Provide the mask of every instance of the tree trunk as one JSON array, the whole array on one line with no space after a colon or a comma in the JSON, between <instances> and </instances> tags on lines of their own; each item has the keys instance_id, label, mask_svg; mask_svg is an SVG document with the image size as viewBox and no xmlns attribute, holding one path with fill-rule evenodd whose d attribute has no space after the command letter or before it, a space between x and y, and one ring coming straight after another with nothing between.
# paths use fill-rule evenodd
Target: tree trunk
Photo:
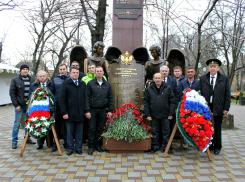
<instances>
[{"instance_id":1,"label":"tree trunk","mask_svg":"<svg viewBox=\"0 0 245 182\"><path fill-rule=\"evenodd\" d=\"M92 45L91 45L93 49L93 45L98 41L103 41L105 26L106 7L107 0L100 0L98 6L98 10L96 12L96 25L95 30L91 32L92 39L91 41Z\"/></svg>"},{"instance_id":2,"label":"tree trunk","mask_svg":"<svg viewBox=\"0 0 245 182\"><path fill-rule=\"evenodd\" d=\"M198 75L198 66L201 54L201 27L198 23L198 39L197 44L198 42L197 55L196 64L195 65L196 75Z\"/></svg>"}]
</instances>

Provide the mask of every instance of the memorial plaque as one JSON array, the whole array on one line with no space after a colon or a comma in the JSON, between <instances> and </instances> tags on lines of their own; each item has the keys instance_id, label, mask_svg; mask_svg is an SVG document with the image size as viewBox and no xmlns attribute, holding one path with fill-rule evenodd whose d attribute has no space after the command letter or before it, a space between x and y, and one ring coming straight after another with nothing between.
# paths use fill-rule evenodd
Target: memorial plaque
<instances>
[{"instance_id":1,"label":"memorial plaque","mask_svg":"<svg viewBox=\"0 0 245 182\"><path fill-rule=\"evenodd\" d=\"M144 79L144 67L140 64L136 63L134 59L130 62L122 62L121 60L117 63L110 64L109 69L109 80L112 88L113 96L114 108L120 108L123 104L128 103L134 104L135 105L140 109L143 105L143 101Z\"/></svg>"},{"instance_id":2,"label":"memorial plaque","mask_svg":"<svg viewBox=\"0 0 245 182\"><path fill-rule=\"evenodd\" d=\"M119 19L137 19L142 13L142 0L115 0L114 13Z\"/></svg>"},{"instance_id":3,"label":"memorial plaque","mask_svg":"<svg viewBox=\"0 0 245 182\"><path fill-rule=\"evenodd\" d=\"M142 5L142 0L115 0L115 8L118 9L123 8L121 9L125 8L136 9L141 9Z\"/></svg>"}]
</instances>

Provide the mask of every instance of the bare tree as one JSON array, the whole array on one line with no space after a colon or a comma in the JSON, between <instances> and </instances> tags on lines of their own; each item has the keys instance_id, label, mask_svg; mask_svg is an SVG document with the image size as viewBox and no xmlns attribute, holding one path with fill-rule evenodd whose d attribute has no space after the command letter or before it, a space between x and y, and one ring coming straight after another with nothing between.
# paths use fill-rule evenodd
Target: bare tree
<instances>
[{"instance_id":1,"label":"bare tree","mask_svg":"<svg viewBox=\"0 0 245 182\"><path fill-rule=\"evenodd\" d=\"M85 18L86 18L86 22L90 31L91 35L91 49L96 41L103 41L105 29L105 22L106 14L107 0L99 0L98 4L97 5L94 1L84 0L80 0L83 10Z\"/></svg>"},{"instance_id":2,"label":"bare tree","mask_svg":"<svg viewBox=\"0 0 245 182\"><path fill-rule=\"evenodd\" d=\"M81 12L83 12L76 9L69 9L69 13L70 15L68 16L61 11L59 11L61 19L59 33L55 34L55 36L58 40L59 41L61 46L59 52L56 52L55 50L51 50L57 54L58 60L56 64L52 77L53 79L55 75L58 71L58 65L61 64L65 57L64 56L64 52L70 48L67 48L68 44L73 37L74 39L74 36L77 31L82 24L82 17L83 17ZM75 20L74 18L75 16Z\"/></svg>"},{"instance_id":3,"label":"bare tree","mask_svg":"<svg viewBox=\"0 0 245 182\"><path fill-rule=\"evenodd\" d=\"M197 27L198 41L197 56L195 66L195 70L199 71L198 70L198 64L200 59L201 53L201 43L202 27L203 25L209 15L213 10L216 4L219 0L213 0L213 2L212 2L210 7L208 7L206 11L203 15L199 22L197 22Z\"/></svg>"},{"instance_id":4,"label":"bare tree","mask_svg":"<svg viewBox=\"0 0 245 182\"><path fill-rule=\"evenodd\" d=\"M44 50L46 41L53 35L58 31L59 27L58 25L53 22L55 22L59 20L58 12L61 7L66 3L61 1L55 0L41 0L40 5L37 9L33 9L29 10L23 14L26 19L29 23L29 25L28 29L33 38L34 43L35 47L33 53L33 60L32 58L33 66L33 70L35 76L36 74L39 66Z\"/></svg>"},{"instance_id":5,"label":"bare tree","mask_svg":"<svg viewBox=\"0 0 245 182\"><path fill-rule=\"evenodd\" d=\"M0 11L7 10L11 10L18 6L19 6L20 3L15 0L1 0L0 3Z\"/></svg>"},{"instance_id":6,"label":"bare tree","mask_svg":"<svg viewBox=\"0 0 245 182\"><path fill-rule=\"evenodd\" d=\"M243 64L243 60L241 60L242 54L244 50L244 46L245 34L244 30L245 26L245 15L244 0L234 0L236 1L222 3L219 7L216 7L216 15L217 15L216 19L211 22L220 36L220 40L217 36L216 42L217 48L219 48L222 52L224 59L225 57L227 74L229 78L230 85L232 85L233 79L236 71L244 67L242 64L238 65L239 61Z\"/></svg>"}]
</instances>

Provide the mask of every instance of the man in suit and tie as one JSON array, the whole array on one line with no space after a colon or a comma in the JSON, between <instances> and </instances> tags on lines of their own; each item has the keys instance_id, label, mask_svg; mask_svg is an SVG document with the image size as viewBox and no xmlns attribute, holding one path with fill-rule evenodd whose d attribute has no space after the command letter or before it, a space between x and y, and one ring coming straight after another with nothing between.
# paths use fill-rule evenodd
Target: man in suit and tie
<instances>
[{"instance_id":1,"label":"man in suit and tie","mask_svg":"<svg viewBox=\"0 0 245 182\"><path fill-rule=\"evenodd\" d=\"M177 82L176 80L173 76L169 75L169 67L165 65L160 68L160 72L163 76L163 82L167 83L167 84L172 87L171 88L174 94L175 100L175 114L177 110L177 109L180 99L179 94L180 96L180 92L178 88ZM172 132L175 122L175 115L172 117L174 118L171 123L170 128Z\"/></svg>"},{"instance_id":2,"label":"man in suit and tie","mask_svg":"<svg viewBox=\"0 0 245 182\"><path fill-rule=\"evenodd\" d=\"M206 100L207 101L214 118L214 137L212 141L212 145L210 146L210 150L214 150L214 154L219 154L221 150L222 146L221 131L221 127L223 116L224 115L228 113L230 106L230 87L229 80L227 76L222 74L219 72L219 68L221 65L221 61L217 59L211 59L206 62L206 64L209 68L209 72L201 77L199 83L198 88L201 92L201 94Z\"/></svg>"},{"instance_id":3,"label":"man in suit and tie","mask_svg":"<svg viewBox=\"0 0 245 182\"><path fill-rule=\"evenodd\" d=\"M85 92L86 84L82 81L79 78L79 69L76 67L71 67L70 70L70 79L62 83L59 96L60 110L62 114L63 118L66 122L67 136L67 155L70 156L74 151L74 141L73 137L75 132L75 152L80 155L82 154L82 149L83 127L84 116L85 102Z\"/></svg>"}]
</instances>

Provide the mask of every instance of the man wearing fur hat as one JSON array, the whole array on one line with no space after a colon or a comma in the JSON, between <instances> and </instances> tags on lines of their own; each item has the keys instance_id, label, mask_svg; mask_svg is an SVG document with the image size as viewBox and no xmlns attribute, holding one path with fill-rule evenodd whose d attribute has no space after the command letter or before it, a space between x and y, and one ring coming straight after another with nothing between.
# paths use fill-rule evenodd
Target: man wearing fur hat
<instances>
[{"instance_id":1,"label":"man wearing fur hat","mask_svg":"<svg viewBox=\"0 0 245 182\"><path fill-rule=\"evenodd\" d=\"M11 80L10 89L10 96L13 106L14 104L15 110L15 119L12 132L12 149L17 149L18 137L18 135L19 129L23 114L24 114L24 118L25 116L27 107L26 102L28 100L29 92L30 85L34 82L34 79L27 73L29 73L29 69L28 65L24 64L20 66L20 74L15 77ZM29 136L27 143L31 144L35 144L37 142L32 141ZM25 135L27 131L27 129L26 128L25 131Z\"/></svg>"},{"instance_id":2,"label":"man wearing fur hat","mask_svg":"<svg viewBox=\"0 0 245 182\"><path fill-rule=\"evenodd\" d=\"M31 85L29 91L29 98L31 98L32 93L38 88L42 86L45 87L50 88L51 82L48 78L48 76L46 72L42 70L37 73L37 80L33 83ZM45 138L44 136L43 138L37 139L37 150L39 150L43 148L43 145Z\"/></svg>"},{"instance_id":3,"label":"man wearing fur hat","mask_svg":"<svg viewBox=\"0 0 245 182\"><path fill-rule=\"evenodd\" d=\"M201 77L199 82L198 89L199 90L201 91L201 95L205 97L206 101L207 101L214 118L214 137L212 141L212 145L210 146L210 150L214 150L214 154L219 154L222 147L221 132L221 127L223 116L224 115L228 113L230 106L230 87L229 80L227 76L222 74L219 72L219 68L221 65L221 61L217 59L211 59L206 62L206 64L209 68L209 72L205 75Z\"/></svg>"}]
</instances>

